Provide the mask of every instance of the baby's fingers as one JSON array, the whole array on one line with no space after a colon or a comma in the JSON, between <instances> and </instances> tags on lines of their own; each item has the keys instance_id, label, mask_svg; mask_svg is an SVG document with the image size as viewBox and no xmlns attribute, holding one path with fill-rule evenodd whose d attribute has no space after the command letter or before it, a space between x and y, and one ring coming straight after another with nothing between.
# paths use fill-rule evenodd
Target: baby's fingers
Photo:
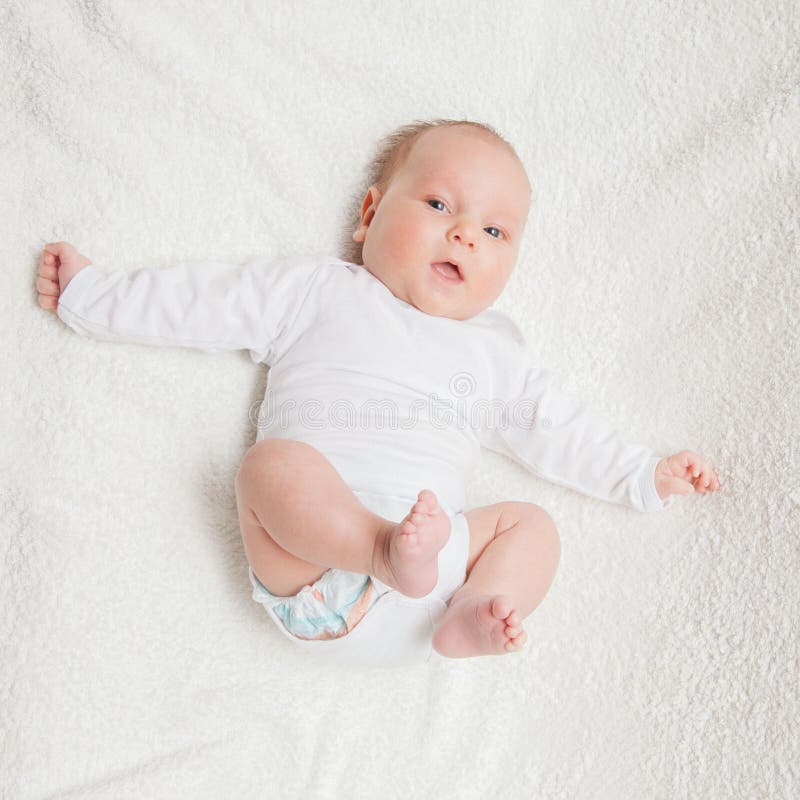
<instances>
[{"instance_id":1,"label":"baby's fingers","mask_svg":"<svg viewBox=\"0 0 800 800\"><path fill-rule=\"evenodd\" d=\"M57 308L60 291L56 267L45 263L43 257L38 270L38 276L36 280L36 289L38 294L37 301L39 306L44 309L53 311Z\"/></svg>"},{"instance_id":2,"label":"baby's fingers","mask_svg":"<svg viewBox=\"0 0 800 800\"><path fill-rule=\"evenodd\" d=\"M45 263L43 259L39 264L38 273L39 275L45 278L56 282L58 273L56 266Z\"/></svg>"},{"instance_id":3,"label":"baby's fingers","mask_svg":"<svg viewBox=\"0 0 800 800\"><path fill-rule=\"evenodd\" d=\"M715 491L720 488L718 477L713 469L705 459L699 458L697 462L690 468L690 478L696 491L701 494L707 491Z\"/></svg>"},{"instance_id":4,"label":"baby's fingers","mask_svg":"<svg viewBox=\"0 0 800 800\"><path fill-rule=\"evenodd\" d=\"M38 303L40 307L44 309L53 311L57 309L58 305L58 298L50 297L43 295L39 295L38 299Z\"/></svg>"},{"instance_id":5,"label":"baby's fingers","mask_svg":"<svg viewBox=\"0 0 800 800\"><path fill-rule=\"evenodd\" d=\"M673 468L673 473L691 484L694 489L701 495L709 491L717 491L720 487L719 481L716 474L706 458L691 450L685 450L678 453L670 460L670 464Z\"/></svg>"},{"instance_id":6,"label":"baby's fingers","mask_svg":"<svg viewBox=\"0 0 800 800\"><path fill-rule=\"evenodd\" d=\"M60 293L59 286L57 282L41 276L39 276L36 281L36 287L39 294L50 296L58 297Z\"/></svg>"},{"instance_id":7,"label":"baby's fingers","mask_svg":"<svg viewBox=\"0 0 800 800\"><path fill-rule=\"evenodd\" d=\"M707 491L716 491L721 487L717 476L712 469L708 468L701 472L700 476L696 479L695 487L701 494Z\"/></svg>"},{"instance_id":8,"label":"baby's fingers","mask_svg":"<svg viewBox=\"0 0 800 800\"><path fill-rule=\"evenodd\" d=\"M702 457L690 450L684 450L677 454L674 458L678 467L683 473L692 477L697 477L703 464Z\"/></svg>"}]
</instances>

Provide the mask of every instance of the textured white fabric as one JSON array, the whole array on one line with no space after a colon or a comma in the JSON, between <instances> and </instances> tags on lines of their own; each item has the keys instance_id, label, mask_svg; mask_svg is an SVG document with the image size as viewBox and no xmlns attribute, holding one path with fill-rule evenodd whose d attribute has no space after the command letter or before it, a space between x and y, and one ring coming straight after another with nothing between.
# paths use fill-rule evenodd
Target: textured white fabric
<instances>
[{"instance_id":1,"label":"textured white fabric","mask_svg":"<svg viewBox=\"0 0 800 800\"><path fill-rule=\"evenodd\" d=\"M457 2L162 2L5 0L0 6L0 299L2 402L0 420L0 793L15 800L284 798L597 799L792 797L798 783L798 663L800 488L797 435L800 428L798 131L800 127L800 20L795 0ZM489 451L466 489L468 508L512 498L541 504L556 521L563 546L557 575L543 603L525 622L531 641L521 654L384 671L324 669L298 653L252 600L237 520L233 477L255 438L267 371L244 354L147 347L81 339L36 305L33 273L44 242L71 241L95 263L128 272L203 260L233 262L341 251L348 202L362 187L364 165L378 138L399 124L440 116L488 121L515 145L526 165L535 195L518 266L498 304L570 390L615 421L623 434L664 454L689 447L709 457L721 476L721 493L677 500L671 510L647 515L568 491Z\"/></svg>"},{"instance_id":2,"label":"textured white fabric","mask_svg":"<svg viewBox=\"0 0 800 800\"><path fill-rule=\"evenodd\" d=\"M76 332L109 341L194 347L213 352L225 349L249 349L252 361L270 364L270 378L258 418L258 437L290 438L311 444L329 460L352 489L413 497L424 487L435 491L442 502L459 511L465 508L465 488L479 460L480 443L514 458L540 476L610 502L623 503L642 511L660 510L674 501L659 499L653 477L659 457L648 448L623 442L612 425L575 397L559 390L554 375L539 364L514 323L503 313L488 308L467 321L431 316L400 299L364 267L329 257L276 264L257 259L246 265L215 263L184 264L165 270L140 269L133 275L103 272L88 265L73 278L58 301L58 316Z\"/></svg>"}]
</instances>

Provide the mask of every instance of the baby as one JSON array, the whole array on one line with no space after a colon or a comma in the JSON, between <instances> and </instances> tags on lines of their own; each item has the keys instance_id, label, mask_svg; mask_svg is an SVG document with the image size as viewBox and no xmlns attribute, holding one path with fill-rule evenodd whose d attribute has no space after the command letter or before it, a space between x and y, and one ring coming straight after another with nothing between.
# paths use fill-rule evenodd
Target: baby
<instances>
[{"instance_id":1,"label":"baby","mask_svg":"<svg viewBox=\"0 0 800 800\"><path fill-rule=\"evenodd\" d=\"M373 162L348 260L326 256L278 261L258 259L243 266L213 262L180 265L169 269L103 273L66 242L45 245L38 269L39 302L80 334L107 340L219 350L248 349L253 360L270 366L266 395L259 414L257 440L244 457L236 477L236 497L253 598L264 605L281 632L299 646L338 663L388 665L426 661L433 653L455 658L519 651L527 639L521 623L540 604L555 576L560 550L556 526L541 506L511 500L465 511L464 487L484 445L507 456L546 479L603 500L648 512L670 506L669 495L719 490L719 479L705 458L687 450L662 459L644 447L622 441L607 422L557 386L508 316L491 309L514 269L530 206L531 186L515 150L489 126L466 121L438 120L406 126L387 137ZM389 425L379 419L378 408L391 413Z\"/></svg>"}]
</instances>

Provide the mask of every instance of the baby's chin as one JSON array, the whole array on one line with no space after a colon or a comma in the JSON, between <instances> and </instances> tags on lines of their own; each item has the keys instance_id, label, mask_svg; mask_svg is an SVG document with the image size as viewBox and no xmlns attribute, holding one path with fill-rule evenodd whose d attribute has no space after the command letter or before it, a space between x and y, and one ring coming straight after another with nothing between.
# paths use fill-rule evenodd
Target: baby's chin
<instances>
[{"instance_id":1,"label":"baby's chin","mask_svg":"<svg viewBox=\"0 0 800 800\"><path fill-rule=\"evenodd\" d=\"M421 298L413 298L406 301L421 311L429 315L434 316L462 321L472 318L485 309L481 308L474 309L463 304L448 302L442 300L434 296L424 296Z\"/></svg>"},{"instance_id":2,"label":"baby's chin","mask_svg":"<svg viewBox=\"0 0 800 800\"><path fill-rule=\"evenodd\" d=\"M422 287L413 287L405 290L399 282L391 280L391 276L382 274L381 270L372 268L367 260L361 265L366 269L376 278L382 282L395 297L429 315L463 321L472 318L489 306L465 302L463 298L442 296L433 291L427 291Z\"/></svg>"}]
</instances>

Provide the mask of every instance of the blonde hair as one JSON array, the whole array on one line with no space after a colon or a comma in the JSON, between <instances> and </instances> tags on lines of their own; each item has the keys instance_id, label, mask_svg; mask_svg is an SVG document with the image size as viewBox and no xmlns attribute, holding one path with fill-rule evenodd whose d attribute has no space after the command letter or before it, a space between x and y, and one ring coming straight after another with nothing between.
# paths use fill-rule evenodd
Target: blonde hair
<instances>
[{"instance_id":1,"label":"blonde hair","mask_svg":"<svg viewBox=\"0 0 800 800\"><path fill-rule=\"evenodd\" d=\"M504 146L521 162L518 155L511 144L507 141L493 128L487 124L465 120L438 119L430 121L418 121L402 126L381 139L374 155L366 169L366 181L351 199L348 211L346 229L341 248L343 259L352 263L363 264L363 243L352 241L352 234L360 223L362 202L369 187L375 185L382 194L387 190L392 178L407 159L414 144L422 134L434 128L460 126L468 127L478 133L491 138L496 142Z\"/></svg>"}]
</instances>

